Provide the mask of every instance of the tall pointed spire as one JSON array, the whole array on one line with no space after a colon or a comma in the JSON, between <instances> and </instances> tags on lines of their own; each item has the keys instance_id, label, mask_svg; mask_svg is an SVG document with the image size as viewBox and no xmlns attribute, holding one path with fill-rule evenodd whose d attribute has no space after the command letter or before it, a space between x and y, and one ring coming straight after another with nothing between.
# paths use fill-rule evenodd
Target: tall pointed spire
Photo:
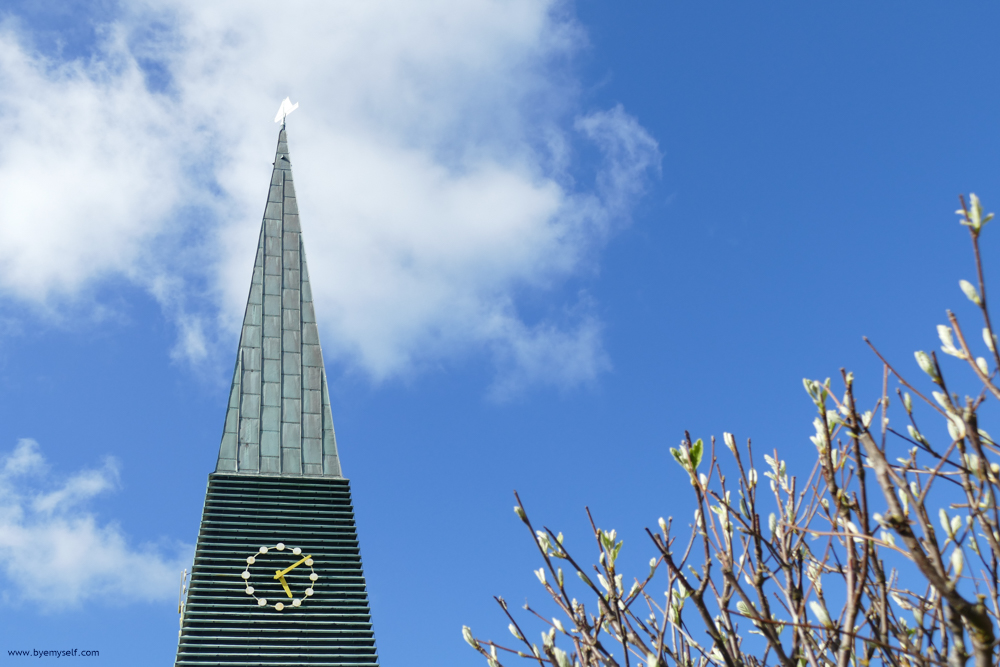
<instances>
[{"instance_id":1,"label":"tall pointed spire","mask_svg":"<svg viewBox=\"0 0 1000 667\"><path fill-rule=\"evenodd\" d=\"M217 468L210 474L189 584L181 606L176 667L328 665L332 667L379 667L349 483L341 474L300 228L284 125L280 133L244 321Z\"/></svg>"},{"instance_id":2,"label":"tall pointed spire","mask_svg":"<svg viewBox=\"0 0 1000 667\"><path fill-rule=\"evenodd\" d=\"M282 123L245 315L216 472L269 475L341 476L324 367L302 240L285 128Z\"/></svg>"}]
</instances>

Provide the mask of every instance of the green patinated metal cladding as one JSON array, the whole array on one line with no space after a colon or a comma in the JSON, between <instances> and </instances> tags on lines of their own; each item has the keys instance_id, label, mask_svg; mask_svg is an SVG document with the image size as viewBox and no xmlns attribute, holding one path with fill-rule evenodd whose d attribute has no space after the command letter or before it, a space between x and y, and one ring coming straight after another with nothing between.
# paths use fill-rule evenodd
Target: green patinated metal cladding
<instances>
[{"instance_id":1,"label":"green patinated metal cladding","mask_svg":"<svg viewBox=\"0 0 1000 667\"><path fill-rule=\"evenodd\" d=\"M271 183L260 236L216 472L234 472L242 474L276 474L341 476L325 373L308 274L285 130L279 136Z\"/></svg>"},{"instance_id":2,"label":"green patinated metal cladding","mask_svg":"<svg viewBox=\"0 0 1000 667\"><path fill-rule=\"evenodd\" d=\"M341 473L289 159L285 127L281 127L216 471L210 477L182 620L176 665L216 665L265 666L282 665L377 666L378 662L348 480ZM242 577L249 555L280 542L314 556L312 570L318 575L313 596L301 598L302 605L278 610L271 604L260 606ZM304 576L303 569L288 578Z\"/></svg>"}]
</instances>

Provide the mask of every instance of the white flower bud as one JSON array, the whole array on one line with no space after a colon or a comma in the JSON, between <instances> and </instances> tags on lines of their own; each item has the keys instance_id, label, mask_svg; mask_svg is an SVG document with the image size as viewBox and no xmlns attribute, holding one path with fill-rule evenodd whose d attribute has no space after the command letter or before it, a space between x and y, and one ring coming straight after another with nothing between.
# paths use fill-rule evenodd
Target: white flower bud
<instances>
[{"instance_id":1,"label":"white flower bud","mask_svg":"<svg viewBox=\"0 0 1000 667\"><path fill-rule=\"evenodd\" d=\"M991 336L988 328L984 327L982 333L984 342L989 350L993 353L995 350L995 345L996 341L994 336Z\"/></svg>"},{"instance_id":2,"label":"white flower bud","mask_svg":"<svg viewBox=\"0 0 1000 667\"><path fill-rule=\"evenodd\" d=\"M725 445L733 452L735 453L736 448L736 444L734 435L728 432L724 432L723 437Z\"/></svg>"},{"instance_id":3,"label":"white flower bud","mask_svg":"<svg viewBox=\"0 0 1000 667\"><path fill-rule=\"evenodd\" d=\"M520 640L524 639L522 634L518 630L516 626L513 623L509 624L509 629L511 633L516 639Z\"/></svg>"},{"instance_id":4,"label":"white flower bud","mask_svg":"<svg viewBox=\"0 0 1000 667\"><path fill-rule=\"evenodd\" d=\"M953 440L959 440L965 437L966 433L965 424L961 418L952 414L948 414L948 425L947 423L949 434Z\"/></svg>"},{"instance_id":5,"label":"white flower bud","mask_svg":"<svg viewBox=\"0 0 1000 667\"><path fill-rule=\"evenodd\" d=\"M462 631L463 637L468 644L474 649L479 650L480 646L477 640L473 637L471 629L467 626L463 626Z\"/></svg>"},{"instance_id":6,"label":"white flower bud","mask_svg":"<svg viewBox=\"0 0 1000 667\"><path fill-rule=\"evenodd\" d=\"M959 284L963 292L971 302L977 305L981 305L982 303L981 299L975 287L969 282L965 280L961 280Z\"/></svg>"},{"instance_id":7,"label":"white flower bud","mask_svg":"<svg viewBox=\"0 0 1000 667\"><path fill-rule=\"evenodd\" d=\"M514 511L521 520L527 522L526 515L522 507L518 505L514 507Z\"/></svg>"},{"instance_id":8,"label":"white flower bud","mask_svg":"<svg viewBox=\"0 0 1000 667\"><path fill-rule=\"evenodd\" d=\"M938 325L937 328L939 337L942 343L942 351L950 355L964 360L966 357L965 353L961 350L955 347L951 328L944 325Z\"/></svg>"},{"instance_id":9,"label":"white flower bud","mask_svg":"<svg viewBox=\"0 0 1000 667\"><path fill-rule=\"evenodd\" d=\"M663 533L666 533L667 529L667 524L664 518L661 516L658 520L658 524L660 528Z\"/></svg>"},{"instance_id":10,"label":"white flower bud","mask_svg":"<svg viewBox=\"0 0 1000 667\"><path fill-rule=\"evenodd\" d=\"M818 622L822 625L826 627L832 626L830 618L825 609L815 600L811 600L809 603L811 609Z\"/></svg>"},{"instance_id":11,"label":"white flower bud","mask_svg":"<svg viewBox=\"0 0 1000 667\"><path fill-rule=\"evenodd\" d=\"M940 523L948 538L954 538L954 532L952 528L953 525L949 518L945 509L940 507L939 512L939 517Z\"/></svg>"},{"instance_id":12,"label":"white flower bud","mask_svg":"<svg viewBox=\"0 0 1000 667\"><path fill-rule=\"evenodd\" d=\"M544 585L546 584L546 579L544 569L540 568L534 572L539 581Z\"/></svg>"},{"instance_id":13,"label":"white flower bud","mask_svg":"<svg viewBox=\"0 0 1000 667\"><path fill-rule=\"evenodd\" d=\"M932 359L926 352L918 351L913 354L920 368L933 379L937 381L938 377L937 372Z\"/></svg>"},{"instance_id":14,"label":"white flower bud","mask_svg":"<svg viewBox=\"0 0 1000 667\"><path fill-rule=\"evenodd\" d=\"M557 618L553 618L553 624L558 631L565 634L566 632L564 627L560 620Z\"/></svg>"},{"instance_id":15,"label":"white flower bud","mask_svg":"<svg viewBox=\"0 0 1000 667\"><path fill-rule=\"evenodd\" d=\"M951 554L951 563L954 569L955 577L956 579L961 576L964 568L964 560L962 550L956 547Z\"/></svg>"}]
</instances>

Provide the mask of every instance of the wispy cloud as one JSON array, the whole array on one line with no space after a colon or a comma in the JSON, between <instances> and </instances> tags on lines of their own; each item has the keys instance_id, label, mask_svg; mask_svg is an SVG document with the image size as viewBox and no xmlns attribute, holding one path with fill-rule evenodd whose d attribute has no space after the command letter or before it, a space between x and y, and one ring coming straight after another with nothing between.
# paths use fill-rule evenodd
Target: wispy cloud
<instances>
[{"instance_id":1,"label":"wispy cloud","mask_svg":"<svg viewBox=\"0 0 1000 667\"><path fill-rule=\"evenodd\" d=\"M102 521L87 509L88 500L117 488L119 472L115 460L107 459L100 468L82 470L61 479L52 474L35 440L21 439L14 450L0 460L0 569L6 575L2 587L4 597L12 601L35 603L46 609L71 607L92 599L122 603L168 599L175 594L181 569L190 565L193 546L177 544L170 548L150 545L134 545L116 523Z\"/></svg>"},{"instance_id":2,"label":"wispy cloud","mask_svg":"<svg viewBox=\"0 0 1000 667\"><path fill-rule=\"evenodd\" d=\"M549 291L595 266L598 250L623 223L660 162L658 145L623 107L594 111L581 108L571 61L587 39L562 2L527 0L284 4L279 12L271 2L150 1L132 4L103 26L87 57L64 62L31 47L31 27L8 19L0 31L0 213L0 294L49 309L86 299L88 287L108 277L125 277L151 290L178 327L177 355L199 362L211 357L220 332L234 331L245 302L275 130L269 123L279 100L289 94L303 105L289 120L293 162L325 352L379 381L481 349L499 359L497 386L519 387L541 381L567 386L590 381L607 365L596 318L576 307L577 317L528 321L518 309L518 294ZM546 372L539 372L530 349L548 349ZM576 160L584 148L600 157L580 170Z\"/></svg>"}]
</instances>

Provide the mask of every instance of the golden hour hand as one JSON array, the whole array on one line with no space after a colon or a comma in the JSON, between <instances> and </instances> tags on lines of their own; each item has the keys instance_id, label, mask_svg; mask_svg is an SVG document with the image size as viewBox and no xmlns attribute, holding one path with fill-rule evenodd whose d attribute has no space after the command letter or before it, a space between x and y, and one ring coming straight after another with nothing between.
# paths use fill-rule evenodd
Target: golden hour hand
<instances>
[{"instance_id":1,"label":"golden hour hand","mask_svg":"<svg viewBox=\"0 0 1000 667\"><path fill-rule=\"evenodd\" d=\"M306 561L313 557L310 555L306 555L298 561L285 569L280 571L276 571L274 579L279 579L283 578L286 574Z\"/></svg>"},{"instance_id":2,"label":"golden hour hand","mask_svg":"<svg viewBox=\"0 0 1000 667\"><path fill-rule=\"evenodd\" d=\"M279 580L282 586L289 598L294 598L287 583L283 575L282 575L276 571L276 576L275 578Z\"/></svg>"}]
</instances>

